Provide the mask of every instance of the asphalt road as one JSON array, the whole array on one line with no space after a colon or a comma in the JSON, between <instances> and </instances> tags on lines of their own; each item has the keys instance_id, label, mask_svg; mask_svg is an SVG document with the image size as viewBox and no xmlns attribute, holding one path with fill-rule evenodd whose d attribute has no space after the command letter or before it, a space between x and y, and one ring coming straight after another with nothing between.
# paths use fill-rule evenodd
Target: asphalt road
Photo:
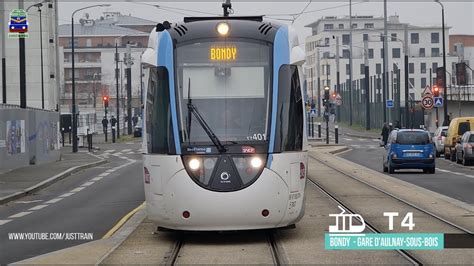
<instances>
[{"instance_id":1,"label":"asphalt road","mask_svg":"<svg viewBox=\"0 0 474 266\"><path fill-rule=\"evenodd\" d=\"M0 220L11 220L8 222L0 225L0 264L10 263L57 250L73 246L102 238L122 217L142 203L144 199L143 183L141 173L142 169L140 149L140 144L116 144L112 146L104 146L116 150L108 152L109 163L80 172L65 179L33 195L25 197L10 203L0 206ZM38 233L33 237L42 237L41 233L45 233L50 238L59 236L49 233L63 233L60 240L13 240L9 238L20 235L12 235L12 233ZM79 240L77 235L71 234L67 236L73 239L66 240L66 233L92 233L93 239ZM103 154L106 148L98 153ZM125 151L120 154L116 152Z\"/></svg>"},{"instance_id":2,"label":"asphalt road","mask_svg":"<svg viewBox=\"0 0 474 266\"><path fill-rule=\"evenodd\" d=\"M436 174L425 174L420 170L397 170L394 174L390 174L390 176L400 179L430 190L461 201L470 204L474 204L474 167L465 167L447 160L442 157L436 159ZM378 146L378 140L374 139L363 139L342 137L341 141L351 149L351 150L340 155L342 157L358 164L360 164L377 171L382 172L382 160L384 152L384 148Z\"/></svg>"}]
</instances>

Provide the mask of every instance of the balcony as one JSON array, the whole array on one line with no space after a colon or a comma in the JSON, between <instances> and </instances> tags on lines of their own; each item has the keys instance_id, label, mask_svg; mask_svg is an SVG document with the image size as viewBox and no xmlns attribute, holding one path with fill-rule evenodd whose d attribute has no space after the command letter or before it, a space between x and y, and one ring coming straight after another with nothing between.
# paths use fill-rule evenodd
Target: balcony
<instances>
[{"instance_id":1,"label":"balcony","mask_svg":"<svg viewBox=\"0 0 474 266\"><path fill-rule=\"evenodd\" d=\"M99 59L94 61L80 60L76 60L75 63L75 68L100 68L101 66L101 60ZM70 60L66 59L64 61L64 68L72 68L72 63Z\"/></svg>"}]
</instances>

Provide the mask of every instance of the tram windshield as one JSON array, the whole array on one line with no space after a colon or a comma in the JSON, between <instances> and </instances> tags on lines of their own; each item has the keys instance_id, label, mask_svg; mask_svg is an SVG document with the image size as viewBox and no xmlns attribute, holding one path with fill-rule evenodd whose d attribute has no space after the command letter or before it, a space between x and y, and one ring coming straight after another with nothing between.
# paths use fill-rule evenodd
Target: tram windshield
<instances>
[{"instance_id":1,"label":"tram windshield","mask_svg":"<svg viewBox=\"0 0 474 266\"><path fill-rule=\"evenodd\" d=\"M269 126L268 122L270 103L270 65L270 58L271 50L269 45L250 41L236 40L228 41L205 41L184 45L177 48L176 55L176 83L179 115L178 116L182 143L199 144L215 143L210 136L210 130L223 145L254 142L259 143L264 143L268 140ZM198 112L208 129L203 124L189 109L190 103Z\"/></svg>"}]
</instances>

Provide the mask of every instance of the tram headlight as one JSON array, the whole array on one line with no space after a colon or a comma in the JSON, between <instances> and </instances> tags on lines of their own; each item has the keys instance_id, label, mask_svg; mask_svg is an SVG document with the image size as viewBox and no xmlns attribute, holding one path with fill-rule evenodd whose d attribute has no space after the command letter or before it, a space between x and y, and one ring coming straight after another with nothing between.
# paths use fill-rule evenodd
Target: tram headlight
<instances>
[{"instance_id":1,"label":"tram headlight","mask_svg":"<svg viewBox=\"0 0 474 266\"><path fill-rule=\"evenodd\" d=\"M194 171L199 169L200 167L200 161L198 159L194 158L192 159L188 162L188 164L189 168Z\"/></svg>"},{"instance_id":2,"label":"tram headlight","mask_svg":"<svg viewBox=\"0 0 474 266\"><path fill-rule=\"evenodd\" d=\"M224 22L222 22L217 25L217 30L220 35L224 36L228 34L229 30L230 29L228 24Z\"/></svg>"},{"instance_id":3,"label":"tram headlight","mask_svg":"<svg viewBox=\"0 0 474 266\"><path fill-rule=\"evenodd\" d=\"M258 157L253 157L251 160L251 166L254 168L259 168L261 167L263 163L261 159Z\"/></svg>"}]
</instances>

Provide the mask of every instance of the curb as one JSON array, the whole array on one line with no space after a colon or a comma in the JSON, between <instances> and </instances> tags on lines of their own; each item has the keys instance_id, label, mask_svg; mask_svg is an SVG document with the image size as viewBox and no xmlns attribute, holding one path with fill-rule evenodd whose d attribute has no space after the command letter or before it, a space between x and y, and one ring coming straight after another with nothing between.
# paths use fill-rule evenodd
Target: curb
<instances>
[{"instance_id":1,"label":"curb","mask_svg":"<svg viewBox=\"0 0 474 266\"><path fill-rule=\"evenodd\" d=\"M23 190L9 195L4 197L0 198L0 205L4 204L22 197L47 187L67 177L68 176L80 171L103 164L107 162L104 158L99 161L73 167L72 167L60 173L41 182L37 184L27 188Z\"/></svg>"}]
</instances>

